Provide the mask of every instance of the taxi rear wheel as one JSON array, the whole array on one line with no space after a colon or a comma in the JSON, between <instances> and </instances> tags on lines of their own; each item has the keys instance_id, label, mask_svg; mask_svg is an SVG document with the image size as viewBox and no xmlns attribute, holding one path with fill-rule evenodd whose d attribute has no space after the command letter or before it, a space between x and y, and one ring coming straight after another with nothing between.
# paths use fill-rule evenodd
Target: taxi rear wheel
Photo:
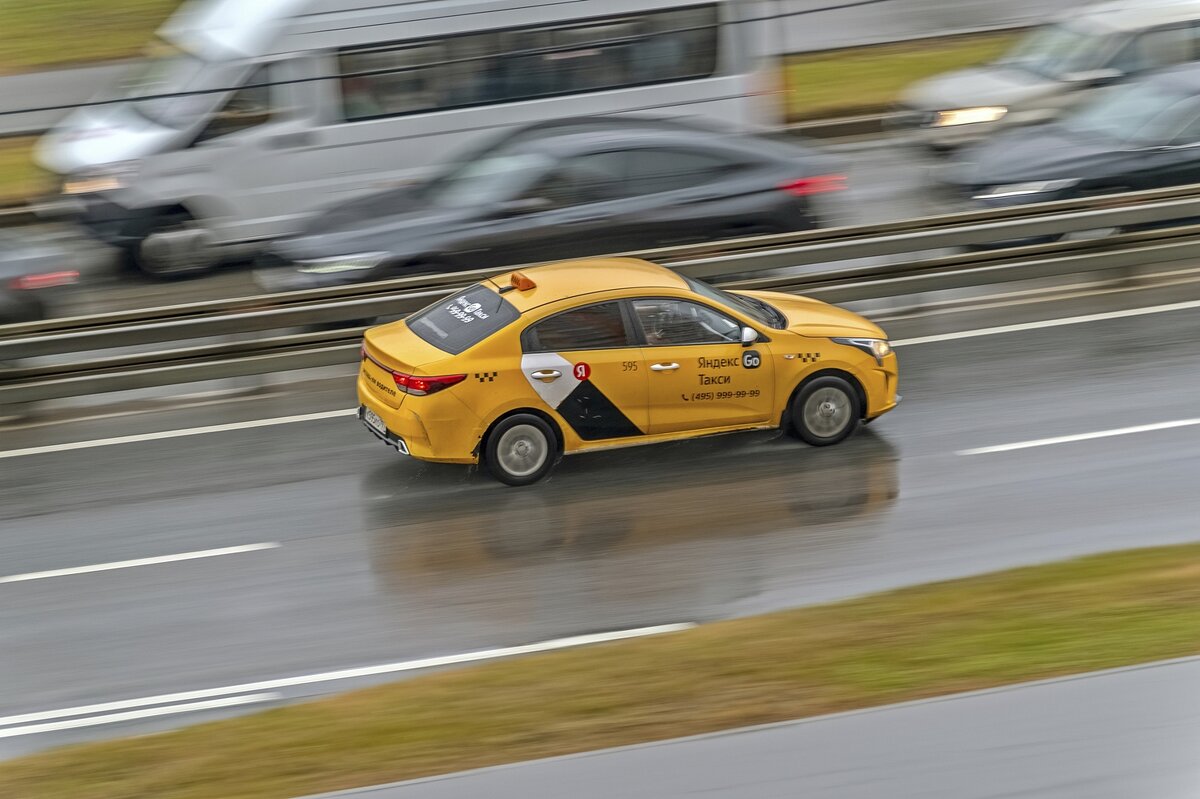
<instances>
[{"instance_id":1,"label":"taxi rear wheel","mask_svg":"<svg viewBox=\"0 0 1200 799\"><path fill-rule=\"evenodd\" d=\"M531 414L518 414L506 418L497 423L488 436L485 448L485 464L492 475L501 482L513 486L522 486L534 483L546 476L553 467L557 457L557 439L549 425L542 419Z\"/></svg>"},{"instance_id":2,"label":"taxi rear wheel","mask_svg":"<svg viewBox=\"0 0 1200 799\"><path fill-rule=\"evenodd\" d=\"M790 413L793 428L797 436L812 446L829 446L844 440L856 430L862 418L861 404L857 392L845 379L835 376L823 376L815 379L804 385L793 398Z\"/></svg>"}]
</instances>

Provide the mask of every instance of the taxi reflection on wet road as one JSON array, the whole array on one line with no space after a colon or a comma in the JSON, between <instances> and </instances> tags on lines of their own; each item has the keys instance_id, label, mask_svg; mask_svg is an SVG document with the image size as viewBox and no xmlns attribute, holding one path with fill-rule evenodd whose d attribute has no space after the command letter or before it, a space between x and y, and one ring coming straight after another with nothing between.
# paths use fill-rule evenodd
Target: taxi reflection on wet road
<instances>
[{"instance_id":1,"label":"taxi reflection on wet road","mask_svg":"<svg viewBox=\"0 0 1200 799\"><path fill-rule=\"evenodd\" d=\"M529 492L514 492L491 486L485 475L466 476L454 467L399 460L364 476L361 493L373 569L382 591L421 605L423 616L480 621L566 633L639 624L718 617L759 593L772 559L862 543L880 533L899 492L897 451L886 439L868 430L838 448L812 449L780 434L710 438L655 449L654 457L634 458L622 450L566 461L558 477Z\"/></svg>"}]
</instances>

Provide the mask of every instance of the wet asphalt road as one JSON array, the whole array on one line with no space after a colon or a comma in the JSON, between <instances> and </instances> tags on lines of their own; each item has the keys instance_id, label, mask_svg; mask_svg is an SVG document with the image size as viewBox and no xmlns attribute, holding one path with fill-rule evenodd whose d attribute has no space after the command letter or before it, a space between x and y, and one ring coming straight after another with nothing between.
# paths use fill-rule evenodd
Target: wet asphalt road
<instances>
[{"instance_id":1,"label":"wet asphalt road","mask_svg":"<svg viewBox=\"0 0 1200 799\"><path fill-rule=\"evenodd\" d=\"M1200 499L1193 488L1200 455L1200 426L987 455L956 455L963 449L1197 417L1199 316L1191 310L901 348L903 406L836 449L810 450L785 437L754 434L568 458L549 482L528 490L509 490L461 467L423 465L392 454L346 418L0 460L0 576L259 543L279 543L280 548L185 562L0 585L0 757L72 741L155 730L208 718L208 713L26 736L5 719L13 715L510 645L588 632L728 617L1102 550L1199 540ZM265 397L63 425L0 429L0 451L350 407L352 384L298 386ZM946 314L885 323L895 339L1198 298L1200 287L1192 284L976 313ZM365 682L351 678L284 689L280 700L340 691Z\"/></svg>"}]
</instances>

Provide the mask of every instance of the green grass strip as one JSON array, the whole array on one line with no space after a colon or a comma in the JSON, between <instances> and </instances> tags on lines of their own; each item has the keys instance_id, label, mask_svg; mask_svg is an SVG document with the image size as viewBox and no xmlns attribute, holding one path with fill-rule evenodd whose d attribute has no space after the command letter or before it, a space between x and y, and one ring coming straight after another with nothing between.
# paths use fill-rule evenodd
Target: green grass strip
<instances>
[{"instance_id":1,"label":"green grass strip","mask_svg":"<svg viewBox=\"0 0 1200 799\"><path fill-rule=\"evenodd\" d=\"M726 729L1200 653L1200 545L1111 554L891 592L847 602L707 625L684 633L528 657L435 674L323 700L153 736L77 746L0 764L0 796L34 799L154 797L158 799L278 799L509 762Z\"/></svg>"},{"instance_id":2,"label":"green grass strip","mask_svg":"<svg viewBox=\"0 0 1200 799\"><path fill-rule=\"evenodd\" d=\"M0 0L0 73L22 72L83 63L127 58L140 52L160 25L179 6L180 0Z\"/></svg>"},{"instance_id":3,"label":"green grass strip","mask_svg":"<svg viewBox=\"0 0 1200 799\"><path fill-rule=\"evenodd\" d=\"M36 167L32 160L32 150L36 139L25 138L0 139L0 207L17 205L33 197L48 193L52 188L49 174Z\"/></svg>"},{"instance_id":4,"label":"green grass strip","mask_svg":"<svg viewBox=\"0 0 1200 799\"><path fill-rule=\"evenodd\" d=\"M1008 49L1015 40L1016 34L998 33L915 41L909 43L864 47L789 57L787 69L788 116L793 122L874 113L886 110L896 102L904 89L916 81L948 71L979 64L993 59Z\"/></svg>"}]
</instances>

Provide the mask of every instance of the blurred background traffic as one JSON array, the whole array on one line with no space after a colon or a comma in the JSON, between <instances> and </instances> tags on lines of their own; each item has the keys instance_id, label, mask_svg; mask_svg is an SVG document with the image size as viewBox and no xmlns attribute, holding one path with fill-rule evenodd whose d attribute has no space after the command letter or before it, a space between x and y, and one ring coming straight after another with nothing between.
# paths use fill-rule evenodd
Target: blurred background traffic
<instances>
[{"instance_id":1,"label":"blurred background traffic","mask_svg":"<svg viewBox=\"0 0 1200 799\"><path fill-rule=\"evenodd\" d=\"M4 292L0 306L6 322L213 298L670 246L1186 184L1200 176L1200 112L1193 71L1200 6L1192 2L945 4L905 0L827 7L797 2L575 4L569 13L505 7L461 19L388 5L365 28L325 27L306 3L128 2L99 11L77 3L4 4L0 91L0 183ZM58 26L65 14L85 23L65 37Z\"/></svg>"}]
</instances>

